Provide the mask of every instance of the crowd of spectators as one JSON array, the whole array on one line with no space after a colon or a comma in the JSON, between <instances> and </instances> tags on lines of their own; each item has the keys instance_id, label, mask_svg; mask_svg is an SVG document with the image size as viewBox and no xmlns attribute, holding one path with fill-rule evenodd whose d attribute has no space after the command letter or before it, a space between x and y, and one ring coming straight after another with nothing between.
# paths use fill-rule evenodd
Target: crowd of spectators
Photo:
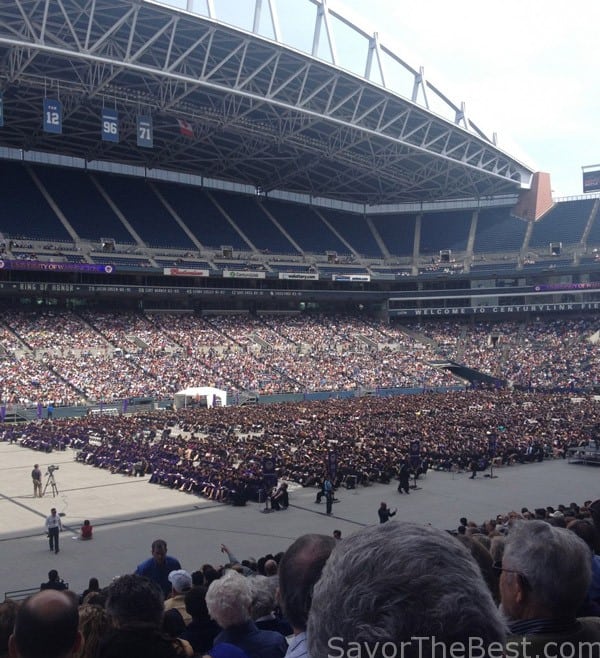
<instances>
[{"instance_id":1,"label":"crowd of spectators","mask_svg":"<svg viewBox=\"0 0 600 658\"><path fill-rule=\"evenodd\" d=\"M438 353L449 359L508 381L513 385L535 389L568 388L577 389L595 384L600 363L600 353L597 342L597 333L600 328L598 318L593 316L575 318L533 319L527 322L502 321L493 323L484 321L467 323L443 321L432 323L418 323L413 326L413 330L431 340Z\"/></svg>"},{"instance_id":2,"label":"crowd of spectators","mask_svg":"<svg viewBox=\"0 0 600 658\"><path fill-rule=\"evenodd\" d=\"M600 421L600 405L592 395L574 400L567 394L498 390L472 390L450 394L432 393L384 397L365 396L341 400L227 407L116 415L92 414L79 418L44 420L22 426L0 425L0 439L45 451L69 446L77 450L79 461L117 473L148 476L155 483L220 500L233 501L238 494L255 500L261 492L264 459L274 459L279 478L305 486L320 486L330 450L335 451L337 464L336 484L368 485L373 482L388 482L397 475L403 462L410 461L413 470L485 470L491 464L499 466L565 456L569 446L585 445L596 437ZM410 448L418 441L418 452Z\"/></svg>"},{"instance_id":3,"label":"crowd of spectators","mask_svg":"<svg viewBox=\"0 0 600 658\"><path fill-rule=\"evenodd\" d=\"M275 658L332 655L325 651L360 646L380 658L401 647L411 658L426 646L430 656L444 656L450 646L496 647L501 655L527 656L531 647L552 648L557 652L534 655L598 655L581 650L596 651L600 637L600 500L506 511L477 522L462 517L456 531L447 532L425 525L397 521L365 527L346 537L309 534L298 537L284 552L240 560L223 544L224 564L182 564L168 553L165 539L154 540L150 557L103 588L94 576L81 594L73 591L54 568L38 592L24 602L8 599L0 604L0 655L15 658L40 658L49 655L59 658L102 658L127 656L239 658Z\"/></svg>"},{"instance_id":4,"label":"crowd of spectators","mask_svg":"<svg viewBox=\"0 0 600 658\"><path fill-rule=\"evenodd\" d=\"M579 389L595 385L600 359L595 337L599 326L595 317L528 322L406 322L390 325L364 317L309 315L212 315L200 317L195 315L86 312L82 314L56 311L4 312L0 317L0 352L3 374L0 384L0 404L30 406L52 402L55 406L105 402L138 397L171 398L177 391L192 385L216 386L233 394L248 391L260 394L330 392L400 388L428 389L461 384L448 373L430 364L448 359L521 387L536 389Z\"/></svg>"}]
</instances>

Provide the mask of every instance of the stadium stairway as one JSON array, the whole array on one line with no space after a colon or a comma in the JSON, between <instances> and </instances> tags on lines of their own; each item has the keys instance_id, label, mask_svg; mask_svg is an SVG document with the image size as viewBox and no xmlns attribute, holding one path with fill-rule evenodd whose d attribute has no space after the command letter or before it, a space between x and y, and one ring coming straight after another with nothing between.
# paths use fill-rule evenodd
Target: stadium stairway
<instances>
[{"instance_id":1,"label":"stadium stairway","mask_svg":"<svg viewBox=\"0 0 600 658\"><path fill-rule=\"evenodd\" d=\"M504 388L507 384L506 380L498 378L474 369L449 360L442 361L430 361L429 365L439 370L445 370L449 372L455 377L464 382L468 382L471 386L478 387L483 386L497 388Z\"/></svg>"}]
</instances>

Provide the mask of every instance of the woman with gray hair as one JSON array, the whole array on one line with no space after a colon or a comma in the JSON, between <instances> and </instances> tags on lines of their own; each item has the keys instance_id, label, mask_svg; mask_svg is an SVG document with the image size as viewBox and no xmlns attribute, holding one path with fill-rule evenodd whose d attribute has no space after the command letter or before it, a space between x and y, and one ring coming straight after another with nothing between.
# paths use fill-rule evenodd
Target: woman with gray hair
<instances>
[{"instance_id":1,"label":"woman with gray hair","mask_svg":"<svg viewBox=\"0 0 600 658\"><path fill-rule=\"evenodd\" d=\"M247 653L250 658L283 658L287 650L287 643L284 636L277 632L259 629L251 618L252 593L247 578L232 570L228 570L221 578L212 582L208 589L206 596L206 602L209 614L223 629L214 640L214 646L223 643L228 643L237 646Z\"/></svg>"},{"instance_id":2,"label":"woman with gray hair","mask_svg":"<svg viewBox=\"0 0 600 658\"><path fill-rule=\"evenodd\" d=\"M248 578L252 596L251 615L258 628L262 630L269 630L276 631L285 636L291 635L293 631L289 623L276 614L277 602L276 598L277 592L277 578L256 575Z\"/></svg>"}]
</instances>

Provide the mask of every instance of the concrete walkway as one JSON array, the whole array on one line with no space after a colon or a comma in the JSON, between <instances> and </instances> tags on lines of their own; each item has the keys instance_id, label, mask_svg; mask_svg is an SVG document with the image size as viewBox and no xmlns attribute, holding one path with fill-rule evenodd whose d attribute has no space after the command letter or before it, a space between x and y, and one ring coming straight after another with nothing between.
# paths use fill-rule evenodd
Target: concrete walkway
<instances>
[{"instance_id":1,"label":"concrete walkway","mask_svg":"<svg viewBox=\"0 0 600 658\"><path fill-rule=\"evenodd\" d=\"M306 532L330 533L337 527L345 537L361 526L377 522L377 509L382 500L399 510L394 520L422 521L444 529L455 528L463 515L479 523L499 513L526 506L530 509L600 498L600 471L592 466L569 465L563 460L498 469L496 478L478 477L471 481L467 474L429 473L408 496L396 493L396 483L338 491L339 503L334 504L332 517L325 515L325 504L314 504L316 489L292 488L290 509L265 515L262 505L250 503L245 507L232 507L148 483L146 479L117 475L75 462L72 450L47 454L0 442L0 597L5 591L38 586L47 579L47 572L54 567L74 591L84 590L91 575L98 577L102 587L116 576L133 571L138 563L149 557L151 541L160 537L167 540L170 554L179 558L184 568L193 572L205 563L220 564L225 561L219 547L224 542L240 559L283 551L298 536ZM30 472L37 461L45 474L50 463L60 467L55 473L59 493L53 498L49 487L44 498L34 498ZM62 514L65 530L61 535L61 549L58 556L50 552L43 525L52 505ZM83 519L90 519L95 529L93 541L83 543L76 538Z\"/></svg>"}]
</instances>

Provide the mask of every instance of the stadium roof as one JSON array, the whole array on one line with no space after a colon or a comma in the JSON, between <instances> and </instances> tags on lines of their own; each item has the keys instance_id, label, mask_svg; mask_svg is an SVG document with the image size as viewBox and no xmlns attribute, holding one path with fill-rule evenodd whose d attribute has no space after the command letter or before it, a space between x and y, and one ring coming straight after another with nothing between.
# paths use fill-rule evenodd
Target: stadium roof
<instances>
[{"instance_id":1,"label":"stadium roof","mask_svg":"<svg viewBox=\"0 0 600 658\"><path fill-rule=\"evenodd\" d=\"M244 183L265 192L276 189L368 205L464 198L479 198L514 193L529 186L532 170L499 149L467 116L463 106L454 105L416 69L411 67L378 39L327 6L325 0L297 0L314 8L311 53L286 44L279 30L274 0L254 0L254 24L245 30L217 19L213 0L206 0L205 16L192 0L183 9L147 0L14 0L0 5L0 89L3 101L3 125L0 129L0 145L24 150L57 152L91 161L100 160L193 173L204 177ZM342 67L334 41L334 24L342 25L364 41L364 70L362 75ZM386 65L400 67L412 86L403 96L386 85ZM44 122L45 112L57 108L43 104L60 101L60 134L50 132ZM137 132L141 126L152 130L151 144L140 145ZM108 128L102 128L102 114L118 134L118 141L109 141ZM271 36L260 34L267 10ZM326 38L328 56L323 58L322 38Z\"/></svg>"}]
</instances>

